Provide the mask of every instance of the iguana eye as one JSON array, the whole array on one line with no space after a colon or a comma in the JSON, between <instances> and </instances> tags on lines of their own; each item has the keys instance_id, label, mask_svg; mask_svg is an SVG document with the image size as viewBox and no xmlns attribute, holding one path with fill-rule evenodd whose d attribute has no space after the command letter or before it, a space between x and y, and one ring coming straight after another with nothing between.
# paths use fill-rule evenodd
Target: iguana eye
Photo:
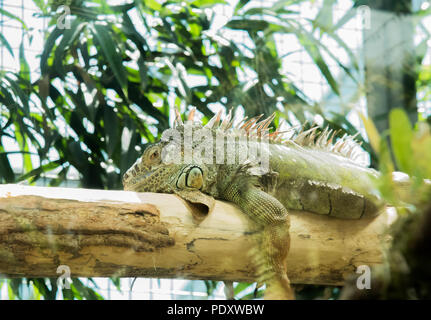
<instances>
[{"instance_id":1,"label":"iguana eye","mask_svg":"<svg viewBox=\"0 0 431 320\"><path fill-rule=\"evenodd\" d=\"M203 183L203 175L202 170L198 167L193 167L187 174L186 179L186 183L187 187L189 187L199 189L202 187Z\"/></svg>"},{"instance_id":2,"label":"iguana eye","mask_svg":"<svg viewBox=\"0 0 431 320\"><path fill-rule=\"evenodd\" d=\"M152 161L156 160L159 156L159 152L160 151L156 150L150 154L150 160Z\"/></svg>"},{"instance_id":3,"label":"iguana eye","mask_svg":"<svg viewBox=\"0 0 431 320\"><path fill-rule=\"evenodd\" d=\"M186 188L201 189L203 185L203 174L202 169L196 166L191 166L183 170L177 181L177 188L182 189Z\"/></svg>"},{"instance_id":4,"label":"iguana eye","mask_svg":"<svg viewBox=\"0 0 431 320\"><path fill-rule=\"evenodd\" d=\"M152 147L146 152L145 153L144 158L145 164L150 165L156 165L160 163L161 161L161 157L160 148L157 146L153 147Z\"/></svg>"}]
</instances>

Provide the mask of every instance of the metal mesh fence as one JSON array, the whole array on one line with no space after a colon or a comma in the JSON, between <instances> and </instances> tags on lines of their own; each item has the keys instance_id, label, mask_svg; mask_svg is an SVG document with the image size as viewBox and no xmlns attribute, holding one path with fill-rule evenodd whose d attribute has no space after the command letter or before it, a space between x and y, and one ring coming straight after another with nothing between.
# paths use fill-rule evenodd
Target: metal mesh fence
<instances>
[{"instance_id":1,"label":"metal mesh fence","mask_svg":"<svg viewBox=\"0 0 431 320\"><path fill-rule=\"evenodd\" d=\"M296 86L304 92L313 102L318 103L324 108L335 111L341 108L351 108L351 98L357 94L358 84L353 82L342 69L337 61L347 64L350 59L335 40L323 37L322 39L327 49L322 54L340 86L340 96L334 95L325 79L312 59L294 35L276 36L276 46L279 53L283 58L283 71L290 76ZM8 17L0 12L0 33L9 41L14 53L13 57L4 46L0 46L0 70L19 71L19 55L20 45L24 50L25 56L30 66L31 80L36 79L39 73L38 57L43 49L44 39L47 28L47 20L39 16L39 12L33 1L25 0L0 0L0 9L11 13L23 20L30 29L25 30L20 23ZM95 282L98 286L98 290L106 299L207 299L206 288L203 281L174 280L166 279L137 279L125 278L121 280L121 292L107 279L95 278ZM337 34L343 41L357 59L359 63L358 79L363 79L363 48L363 30L366 23L366 11L362 11L337 30ZM312 21L323 4L321 0L303 2L292 8L300 12L300 19L304 21ZM352 0L339 0L332 7L332 18L335 23L341 19L352 6ZM230 1L225 5L216 6L217 22L221 27L231 16L233 8L237 1ZM247 42L245 33L223 30L224 36L230 40ZM223 285L219 285L210 299L224 299ZM365 109L365 98L355 100L355 108ZM21 160L16 158L14 169L18 175L22 171ZM423 110L431 108L429 102L419 100L419 108ZM350 121L359 125L357 114L352 112L348 116ZM275 1L261 1L253 1L263 7L270 6ZM0 292L0 298L7 298L7 291L4 285ZM67 182L64 186L77 187L77 179ZM46 184L50 177L38 181L39 184ZM417 0L414 6L421 6L425 1ZM8 147L10 151L18 147L12 143ZM428 54L424 62L430 64L431 59ZM425 23L426 28L431 29L431 24ZM303 24L307 29L307 23Z\"/></svg>"},{"instance_id":2,"label":"metal mesh fence","mask_svg":"<svg viewBox=\"0 0 431 320\"><path fill-rule=\"evenodd\" d=\"M43 49L43 41L47 23L46 19L37 17L38 11L33 2L29 1L0 0L0 8L20 17L29 26L29 30L25 30L18 22L0 14L0 32L9 40L15 56L14 58L2 46L0 50L0 67L4 70L19 71L19 62L16 58L19 54L20 45L23 45L26 58L29 63L33 80L37 77L39 71L38 58ZM162 279L135 279L127 278L121 279L120 292L108 279L96 278L97 289L106 299L207 299L206 288L203 281L197 281ZM283 62L283 69L290 74L296 85L316 102L331 98L329 87L314 63L294 37L285 36L277 38L277 45L280 55L286 56ZM349 46L354 50L359 50L361 42L361 26L356 19L340 31L345 33L347 38L353 38ZM321 2L316 1L303 3L297 8L301 13L301 19L311 19L315 16ZM228 5L221 6L216 9L220 26L232 16L233 1ZM334 19L342 15L351 5L351 1L340 1L334 8ZM224 37L246 42L246 37L240 32L226 31ZM219 285L217 289L210 298L224 299L223 285ZM77 187L77 181L70 181L64 186ZM333 61L329 66L337 73L337 65ZM260 6L268 6L271 2L258 1ZM328 49L334 51L335 49L336 44L328 44ZM47 184L48 178L39 180L39 184ZM28 41L28 37L24 37L25 32L32 37L32 42ZM4 287L2 297L7 297ZM17 174L21 168L16 166ZM87 285L93 285L89 281ZM16 160L17 164L22 162Z\"/></svg>"}]
</instances>

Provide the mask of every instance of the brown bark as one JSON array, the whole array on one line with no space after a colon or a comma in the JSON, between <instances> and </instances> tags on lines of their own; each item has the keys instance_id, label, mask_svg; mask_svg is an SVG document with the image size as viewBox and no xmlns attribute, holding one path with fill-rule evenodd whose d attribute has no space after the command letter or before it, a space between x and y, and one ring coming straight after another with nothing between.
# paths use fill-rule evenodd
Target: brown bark
<instances>
[{"instance_id":1,"label":"brown bark","mask_svg":"<svg viewBox=\"0 0 431 320\"><path fill-rule=\"evenodd\" d=\"M0 185L0 274L12 277L55 277L58 265L69 265L72 277L105 277L110 276L175 278L254 281L254 269L251 263L250 252L255 245L253 236L256 232L247 217L234 205L218 200L214 209L202 222L193 220L190 206L175 195L98 190ZM355 272L357 266L365 264L371 266L382 262L382 244L386 246L390 239L384 232L394 219L394 214L389 209L374 220L339 220L304 212L291 212L291 249L288 260L288 272L292 283L332 284L342 284L345 278Z\"/></svg>"}]
</instances>

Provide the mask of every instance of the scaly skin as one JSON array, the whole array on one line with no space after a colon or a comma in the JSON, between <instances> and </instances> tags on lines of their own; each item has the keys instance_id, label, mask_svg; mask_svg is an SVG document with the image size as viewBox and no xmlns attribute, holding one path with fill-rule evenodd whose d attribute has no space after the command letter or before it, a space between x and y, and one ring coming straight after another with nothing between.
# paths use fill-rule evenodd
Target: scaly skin
<instances>
[{"instance_id":1,"label":"scaly skin","mask_svg":"<svg viewBox=\"0 0 431 320\"><path fill-rule=\"evenodd\" d=\"M220 124L220 112L205 127L211 139L202 144L199 138L192 141L191 149L195 151L203 145L222 152L224 156L221 162L215 151L204 163L187 158L185 144L190 135L198 135L202 130L202 124L193 121L193 109L185 126L178 114L174 129L177 136L165 139L148 147L141 158L126 172L123 178L124 189L140 192L151 192L174 193L192 203L204 205L210 211L214 204L214 198L229 201L238 205L262 231L257 252L253 257L259 276L259 281L267 284L265 298L276 299L293 299L294 295L286 273L286 261L290 245L288 209L304 210L339 218L352 219L377 215L380 204L378 198L372 193L373 187L372 178L378 175L375 171L357 164L351 159L355 145L350 137L346 137L333 144L332 140L335 134L326 130L318 135L315 128L309 131L300 133L286 142L280 142L282 134L277 131L270 134L267 128L274 116L257 123L258 118L252 118L241 126L232 127L230 115ZM268 148L260 155L262 161L264 152L268 152L269 167L262 171L261 163L255 159L232 163L227 161L231 146L240 153L244 151L240 142L240 136L247 136L251 146L260 147L262 142L268 142ZM224 137L234 137L233 140L222 140L221 150L217 140L221 133Z\"/></svg>"},{"instance_id":2,"label":"scaly skin","mask_svg":"<svg viewBox=\"0 0 431 320\"><path fill-rule=\"evenodd\" d=\"M270 169L279 174L269 193L281 201L286 208L301 210L327 215L338 218L351 219L357 219L363 217L371 217L377 214L381 205L380 201L373 193L375 189L373 179L378 177L378 173L371 169L360 166L353 161L341 156L324 150L305 148L290 141L284 146L270 145L271 155Z\"/></svg>"}]
</instances>

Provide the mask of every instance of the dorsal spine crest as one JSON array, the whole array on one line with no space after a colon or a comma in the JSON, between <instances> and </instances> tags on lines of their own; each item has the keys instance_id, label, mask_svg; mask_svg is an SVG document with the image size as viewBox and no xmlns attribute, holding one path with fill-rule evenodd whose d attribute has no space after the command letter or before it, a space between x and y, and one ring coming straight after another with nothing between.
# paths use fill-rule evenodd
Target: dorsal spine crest
<instances>
[{"instance_id":1,"label":"dorsal spine crest","mask_svg":"<svg viewBox=\"0 0 431 320\"><path fill-rule=\"evenodd\" d=\"M280 131L281 124L272 132L269 131L273 128L269 126L276 116L275 112L268 117L261 120L263 114L251 118L245 117L235 125L232 115L232 108L224 119L222 117L222 110L218 111L208 122L203 128L220 131L227 135L234 135L240 137L246 136L250 139L267 139L270 143L284 145L294 143L300 146L314 149L327 151L342 156L355 162L359 165L365 166L357 160L359 156L357 152L361 145L355 139L359 133L352 136L346 134L334 142L336 136L340 130L333 130L326 126L323 130L317 125L313 125L311 129L305 130L303 124L294 134L287 138L284 134L297 129L292 127L288 130ZM176 114L174 124L174 128L184 125L180 113L175 109ZM187 118L188 121L195 122L196 108L192 108Z\"/></svg>"}]
</instances>

